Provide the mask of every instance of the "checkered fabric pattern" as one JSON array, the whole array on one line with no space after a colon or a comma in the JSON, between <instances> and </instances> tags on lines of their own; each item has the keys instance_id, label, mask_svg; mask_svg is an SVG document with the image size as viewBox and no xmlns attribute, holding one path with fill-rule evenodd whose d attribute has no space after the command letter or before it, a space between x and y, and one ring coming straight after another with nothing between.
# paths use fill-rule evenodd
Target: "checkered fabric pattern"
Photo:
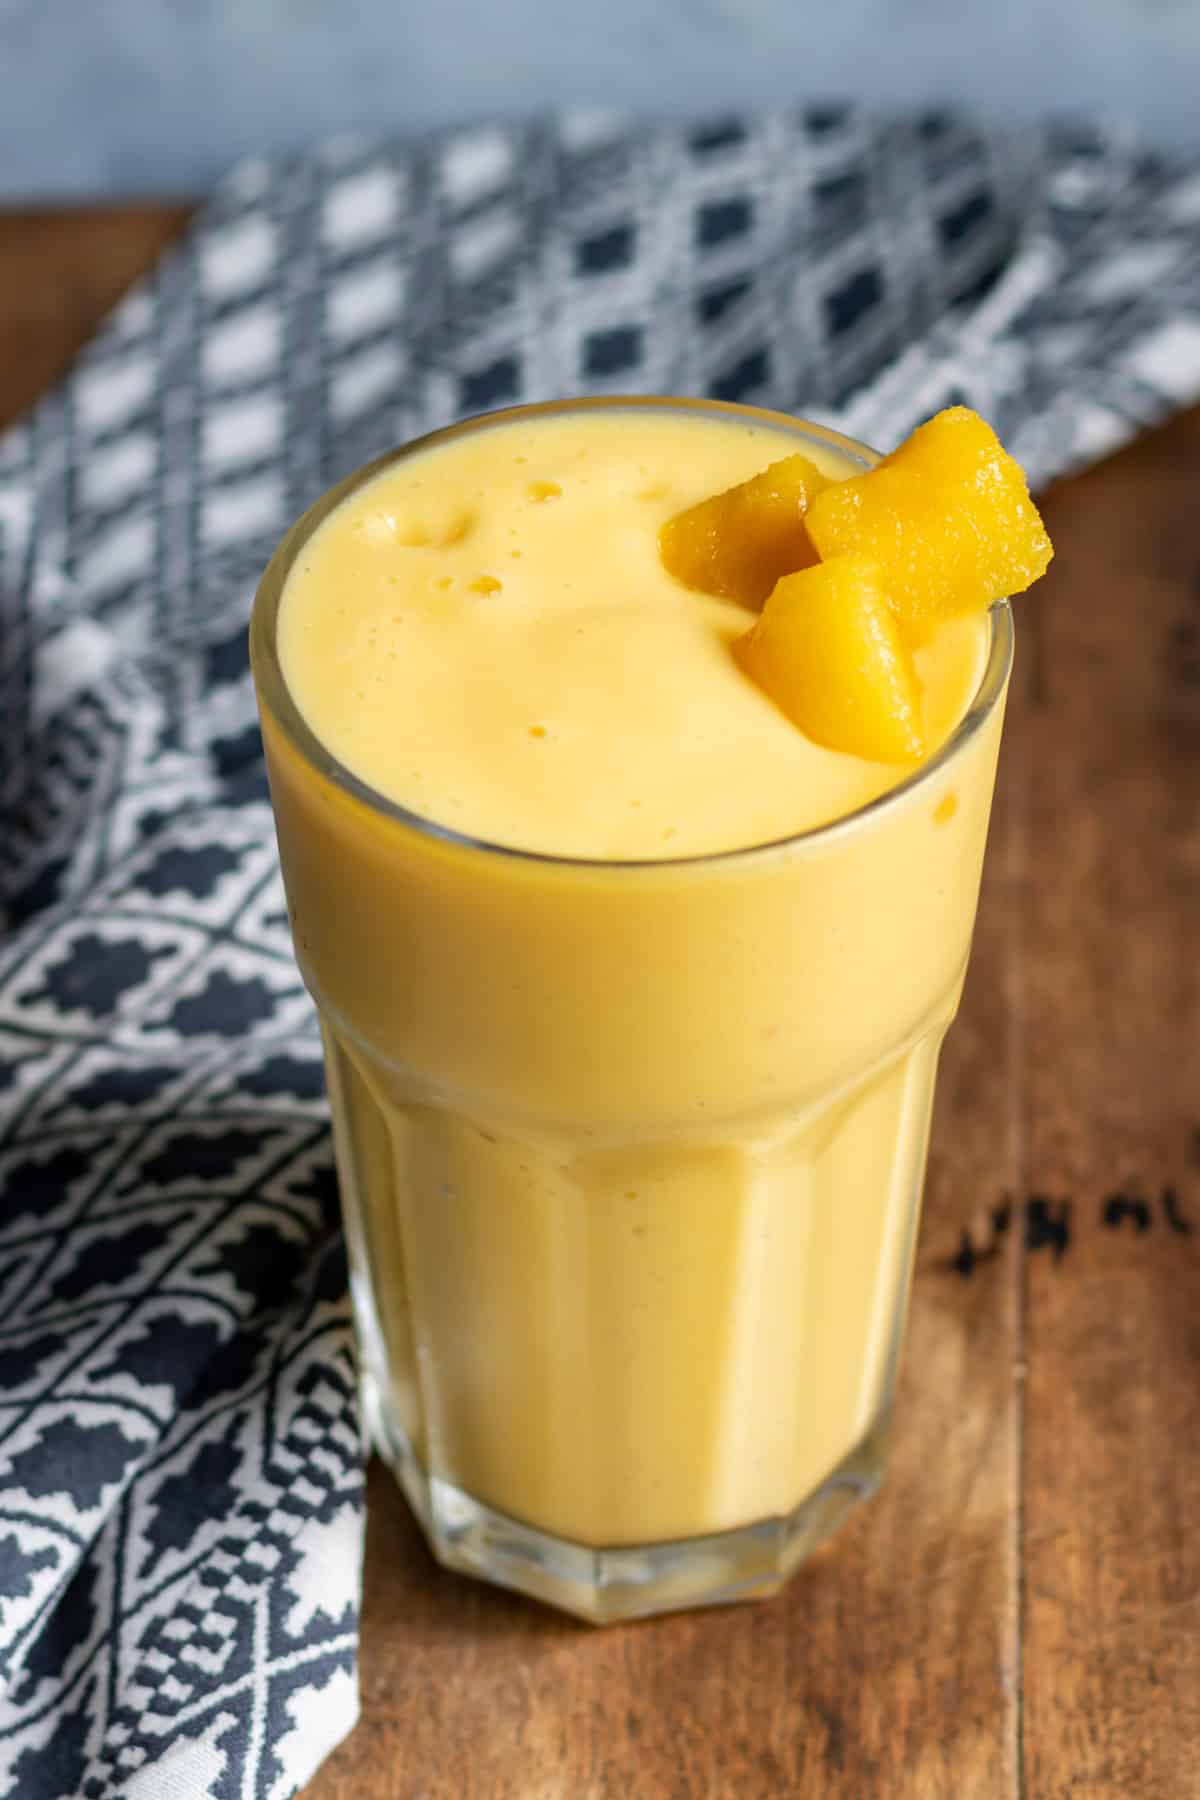
<instances>
[{"instance_id":1,"label":"checkered fabric pattern","mask_svg":"<svg viewBox=\"0 0 1200 1800\"><path fill-rule=\"evenodd\" d=\"M338 143L307 159L243 166L51 395L0 446L0 1426L0 1793L26 1800L223 1800L290 1796L353 1723L363 1479L352 1345L315 1022L291 960L244 642L252 587L282 528L335 477L389 445L459 415L509 402L585 392L670 391L748 400L828 419L885 448L939 406L962 399L989 416L1039 482L1091 459L1200 394L1200 164L1166 163L1112 133L1068 129L1012 141L942 116L880 122L831 106L692 129L633 130L599 115L391 147Z\"/></svg>"}]
</instances>

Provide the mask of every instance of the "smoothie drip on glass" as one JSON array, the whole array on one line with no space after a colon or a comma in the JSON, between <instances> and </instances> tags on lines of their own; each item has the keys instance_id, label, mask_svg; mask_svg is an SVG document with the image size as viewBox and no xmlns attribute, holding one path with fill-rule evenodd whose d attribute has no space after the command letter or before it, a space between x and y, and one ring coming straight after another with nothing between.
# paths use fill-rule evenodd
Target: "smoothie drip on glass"
<instances>
[{"instance_id":1,"label":"smoothie drip on glass","mask_svg":"<svg viewBox=\"0 0 1200 1800\"><path fill-rule=\"evenodd\" d=\"M928 760L919 772L822 749L798 731L741 669L730 646L752 620L740 604L687 590L662 567L657 532L670 516L800 447L835 478L871 460L838 438L772 416L673 402L617 402L519 412L459 428L367 472L283 543L256 619L256 673L296 951L321 1013L371 1425L442 1558L601 1619L771 1589L877 1480L908 1287L938 1048L959 999L978 893L1010 649L1007 609L942 625L917 653Z\"/></svg>"}]
</instances>

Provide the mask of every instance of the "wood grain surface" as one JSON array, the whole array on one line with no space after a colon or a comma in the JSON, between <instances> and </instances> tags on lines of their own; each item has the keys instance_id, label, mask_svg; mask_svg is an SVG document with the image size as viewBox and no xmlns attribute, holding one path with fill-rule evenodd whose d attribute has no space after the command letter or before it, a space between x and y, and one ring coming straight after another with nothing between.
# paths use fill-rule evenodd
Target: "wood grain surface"
<instances>
[{"instance_id":1,"label":"wood grain surface","mask_svg":"<svg viewBox=\"0 0 1200 1800\"><path fill-rule=\"evenodd\" d=\"M772 1603L595 1631L436 1570L386 1472L372 1469L362 1650L363 1722L308 1787L303 1800L706 1800L710 1796L931 1800L1189 1800L1200 1788L1200 1132L1200 411L1184 417L1046 498L1058 559L1038 595L1020 606L1018 658L972 971L944 1062L891 1470L883 1494ZM0 217L0 421L13 417L56 374L120 291L183 226L181 207Z\"/></svg>"}]
</instances>

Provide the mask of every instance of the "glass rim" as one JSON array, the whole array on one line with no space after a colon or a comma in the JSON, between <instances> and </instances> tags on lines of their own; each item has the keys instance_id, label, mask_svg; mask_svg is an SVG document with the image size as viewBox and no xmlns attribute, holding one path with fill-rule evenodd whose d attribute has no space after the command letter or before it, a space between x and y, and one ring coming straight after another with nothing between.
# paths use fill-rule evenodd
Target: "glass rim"
<instances>
[{"instance_id":1,"label":"glass rim","mask_svg":"<svg viewBox=\"0 0 1200 1800\"><path fill-rule=\"evenodd\" d=\"M830 427L780 412L730 402L674 396L617 395L538 402L484 412L425 433L361 465L324 493L294 522L276 547L257 586L250 622L250 660L259 701L304 764L379 818L441 844L514 862L567 869L641 872L695 869L706 865L730 867L783 854L813 851L862 829L920 792L975 739L1002 699L1012 666L1014 637L1010 604L1005 598L989 608L990 640L980 679L962 718L936 751L902 779L854 809L824 823L751 844L674 856L628 858L574 855L535 849L471 835L414 811L377 790L342 763L308 725L288 688L278 656L277 620L287 578L305 545L340 503L396 464L461 436L524 419L595 410L615 413L633 410L692 411L760 423L795 439L836 449L865 471L880 461L880 453Z\"/></svg>"}]
</instances>

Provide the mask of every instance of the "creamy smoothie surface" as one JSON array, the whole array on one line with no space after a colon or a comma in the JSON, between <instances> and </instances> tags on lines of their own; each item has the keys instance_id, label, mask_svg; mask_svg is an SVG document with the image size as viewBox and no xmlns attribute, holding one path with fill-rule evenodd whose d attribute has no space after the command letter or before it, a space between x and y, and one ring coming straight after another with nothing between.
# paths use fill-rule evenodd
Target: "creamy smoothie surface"
<instances>
[{"instance_id":1,"label":"creamy smoothie surface","mask_svg":"<svg viewBox=\"0 0 1200 1800\"><path fill-rule=\"evenodd\" d=\"M566 856L626 860L674 858L771 842L853 812L912 771L819 747L795 727L741 668L730 648L754 617L739 603L690 590L664 568L657 537L664 522L704 497L746 479L797 447L796 437L761 422L670 410L613 409L502 422L415 452L352 493L318 528L290 572L278 620L279 661L291 694L313 732L347 768L381 794L421 816L481 840ZM979 682L989 638L985 615L945 622L916 656L926 746L935 751L959 722ZM802 444L805 452L835 478L856 472L831 446Z\"/></svg>"}]
</instances>

